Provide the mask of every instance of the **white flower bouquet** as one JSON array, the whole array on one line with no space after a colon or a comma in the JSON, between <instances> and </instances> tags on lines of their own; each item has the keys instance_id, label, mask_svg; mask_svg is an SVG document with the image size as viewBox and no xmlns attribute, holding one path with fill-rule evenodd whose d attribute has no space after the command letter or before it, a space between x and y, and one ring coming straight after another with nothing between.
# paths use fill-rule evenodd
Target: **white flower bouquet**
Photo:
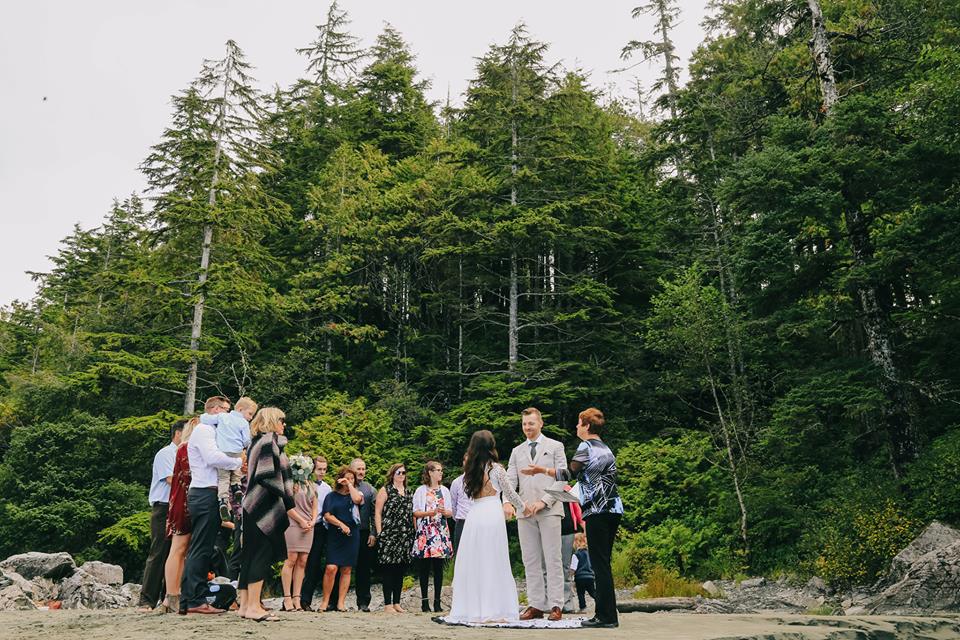
<instances>
[{"instance_id":1,"label":"white flower bouquet","mask_svg":"<svg viewBox=\"0 0 960 640\"><path fill-rule=\"evenodd\" d=\"M289 465L292 479L294 483L304 487L311 487L311 480L314 468L314 463L311 457L301 454L297 454L289 457Z\"/></svg>"}]
</instances>

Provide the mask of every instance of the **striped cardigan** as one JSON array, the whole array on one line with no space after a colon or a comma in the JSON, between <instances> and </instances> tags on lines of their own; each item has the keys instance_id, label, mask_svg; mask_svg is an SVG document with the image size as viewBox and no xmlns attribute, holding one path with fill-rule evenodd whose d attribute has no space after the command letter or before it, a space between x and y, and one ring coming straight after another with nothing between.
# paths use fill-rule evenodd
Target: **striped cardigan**
<instances>
[{"instance_id":1,"label":"striped cardigan","mask_svg":"<svg viewBox=\"0 0 960 640\"><path fill-rule=\"evenodd\" d=\"M286 456L283 449L287 442L286 438L271 433L258 435L250 445L248 452L248 481L247 490L242 502L245 526L253 524L267 537L281 536L289 525L288 510L294 508L293 485Z\"/></svg>"}]
</instances>

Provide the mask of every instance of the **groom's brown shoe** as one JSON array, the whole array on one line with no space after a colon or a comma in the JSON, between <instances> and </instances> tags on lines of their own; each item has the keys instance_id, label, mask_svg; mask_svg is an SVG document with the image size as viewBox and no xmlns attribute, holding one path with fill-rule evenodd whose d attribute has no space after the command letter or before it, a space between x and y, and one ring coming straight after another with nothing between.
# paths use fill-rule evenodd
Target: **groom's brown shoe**
<instances>
[{"instance_id":1,"label":"groom's brown shoe","mask_svg":"<svg viewBox=\"0 0 960 640\"><path fill-rule=\"evenodd\" d=\"M553 607L548 617L548 621L558 621L562 619L562 610L558 607Z\"/></svg>"},{"instance_id":2,"label":"groom's brown shoe","mask_svg":"<svg viewBox=\"0 0 960 640\"><path fill-rule=\"evenodd\" d=\"M545 612L529 605L523 612L520 616L520 620L524 620L539 619L543 617Z\"/></svg>"}]
</instances>

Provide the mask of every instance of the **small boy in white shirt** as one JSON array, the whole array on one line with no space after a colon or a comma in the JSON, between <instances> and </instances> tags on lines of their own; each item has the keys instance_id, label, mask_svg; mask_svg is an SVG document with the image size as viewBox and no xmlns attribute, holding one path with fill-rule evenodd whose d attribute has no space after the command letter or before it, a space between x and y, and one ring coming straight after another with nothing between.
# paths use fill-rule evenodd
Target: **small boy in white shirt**
<instances>
[{"instance_id":1,"label":"small boy in white shirt","mask_svg":"<svg viewBox=\"0 0 960 640\"><path fill-rule=\"evenodd\" d=\"M251 442L250 423L259 405L248 397L240 397L237 402L233 411L213 415L205 413L200 418L202 423L216 426L216 442L218 449L229 456L239 458ZM235 495L235 500L240 501L242 475L239 468L235 470L218 470L218 497L220 504L219 510L222 522L230 522L230 497Z\"/></svg>"}]
</instances>

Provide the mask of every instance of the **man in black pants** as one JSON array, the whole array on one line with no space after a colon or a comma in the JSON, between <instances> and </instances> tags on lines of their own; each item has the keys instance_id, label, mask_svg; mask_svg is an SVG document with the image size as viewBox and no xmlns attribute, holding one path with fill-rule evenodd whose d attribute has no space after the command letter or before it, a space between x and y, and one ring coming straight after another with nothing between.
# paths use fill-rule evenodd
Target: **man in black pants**
<instances>
[{"instance_id":1,"label":"man in black pants","mask_svg":"<svg viewBox=\"0 0 960 640\"><path fill-rule=\"evenodd\" d=\"M200 423L196 426L188 442L188 454L192 478L187 503L192 525L192 535L183 573L181 592L180 614L194 613L203 614L223 613L222 609L213 608L206 600L207 574L213 562L217 537L221 524L217 494L217 469L235 470L241 466L243 458L230 457L217 448L215 438L215 426ZM223 413L229 406L228 401L220 396L206 400L205 411L210 414Z\"/></svg>"},{"instance_id":2,"label":"man in black pants","mask_svg":"<svg viewBox=\"0 0 960 640\"><path fill-rule=\"evenodd\" d=\"M356 487L363 495L363 503L358 506L360 515L360 547L356 566L354 570L357 606L360 611L369 612L369 606L371 599L371 575L376 556L375 549L376 539L371 532L371 523L373 514L376 491L372 485L364 479L366 472L365 462L358 457L351 464L351 468L354 472L356 477Z\"/></svg>"},{"instance_id":3,"label":"man in black pants","mask_svg":"<svg viewBox=\"0 0 960 640\"><path fill-rule=\"evenodd\" d=\"M327 530L324 525L322 509L324 500L332 489L323 479L328 472L328 463L325 457L317 456L314 461L316 480L315 484L318 504L318 512L311 549L308 558L301 590L301 606L306 610L310 609L316 588L321 584L325 566L325 554ZM336 602L335 598L331 598L331 602Z\"/></svg>"},{"instance_id":4,"label":"man in black pants","mask_svg":"<svg viewBox=\"0 0 960 640\"><path fill-rule=\"evenodd\" d=\"M177 446L180 444L181 433L186 421L181 419L172 425L170 431L171 442L157 452L154 458L151 484L149 494L149 499L151 506L151 543L143 574L140 601L140 611L150 611L156 606L164 591L164 567L170 547L170 540L166 535L166 522L169 505L170 490Z\"/></svg>"}]
</instances>

